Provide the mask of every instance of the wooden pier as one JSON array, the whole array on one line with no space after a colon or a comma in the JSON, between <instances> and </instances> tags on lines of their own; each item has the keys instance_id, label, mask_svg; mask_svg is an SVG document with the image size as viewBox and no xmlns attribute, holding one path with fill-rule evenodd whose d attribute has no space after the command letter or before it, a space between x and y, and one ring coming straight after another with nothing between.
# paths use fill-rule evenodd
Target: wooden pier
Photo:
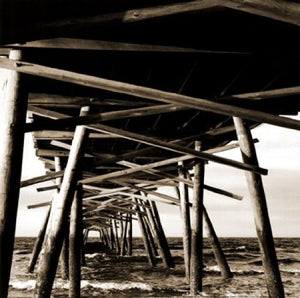
<instances>
[{"instance_id":1,"label":"wooden pier","mask_svg":"<svg viewBox=\"0 0 300 298\"><path fill-rule=\"evenodd\" d=\"M49 210L38 235L28 271L37 273L34 297L50 297L59 262L70 284L69 297L80 297L80 267L84 260L84 244L91 230L97 231L104 244L121 255L132 254L133 220L138 222L150 266L156 266L159 255L165 268L170 268L175 266L167 241L156 202L175 205L182 216L186 281L193 296L202 291L202 242L204 225L222 275L226 279L234 279L203 201L207 191L240 200L240 195L205 183L205 169L212 163L217 163L219 167L233 167L246 176L245 188L248 184L269 297L285 297L280 275L261 175L267 175L268 171L259 165L251 129L264 123L300 131L300 121L283 116L295 115L300 111L299 62L300 3L271 0L211 0L177 1L173 0L153 1L64 1L4 0L0 6L0 122L0 297L7 298L12 258L20 188L36 185L39 191L49 192ZM22 158L25 133L32 133L36 156L45 164L45 175L21 181ZM242 150L242 162L222 157L215 154L238 147ZM161 185L175 189L178 196L168 195L160 192ZM53 180L53 185L39 189L39 183ZM32 121L26 123L26 112ZM44 206L33 203L36 208Z\"/></svg>"}]
</instances>

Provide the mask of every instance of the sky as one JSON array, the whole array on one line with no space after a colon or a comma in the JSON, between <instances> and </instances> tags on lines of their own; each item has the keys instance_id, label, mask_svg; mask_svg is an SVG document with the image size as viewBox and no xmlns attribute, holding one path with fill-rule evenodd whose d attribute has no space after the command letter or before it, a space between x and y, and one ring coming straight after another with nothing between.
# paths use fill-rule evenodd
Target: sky
<instances>
[{"instance_id":1,"label":"sky","mask_svg":"<svg viewBox=\"0 0 300 298\"><path fill-rule=\"evenodd\" d=\"M252 130L252 136L260 141L256 145L257 154L260 166L269 170L268 175L263 178L270 219L274 237L300 237L300 132L289 129L281 128L265 124ZM243 200L239 201L206 191L204 195L204 202L217 234L220 237L256 237L253 213L244 173L240 170L214 163L209 163L205 169L205 183L209 185L227 190L243 196ZM28 209L26 205L49 201L52 195L51 191L39 193L35 189L43 184L38 184L32 187L22 188L20 195L16 236L36 236L43 221L47 208ZM178 207L165 204L158 204L163 227L167 236L182 236L182 231L181 219ZM31 134L26 134L23 163L22 179L26 179L45 174L44 166L34 155L32 139ZM234 149L218 155L241 161L240 149ZM175 196L174 191L163 187L160 191ZM138 226L134 223L134 234L139 236ZM295 119L300 120L300 115L298 115ZM43 185L50 185L48 181ZM190 198L192 199L192 192Z\"/></svg>"}]
</instances>

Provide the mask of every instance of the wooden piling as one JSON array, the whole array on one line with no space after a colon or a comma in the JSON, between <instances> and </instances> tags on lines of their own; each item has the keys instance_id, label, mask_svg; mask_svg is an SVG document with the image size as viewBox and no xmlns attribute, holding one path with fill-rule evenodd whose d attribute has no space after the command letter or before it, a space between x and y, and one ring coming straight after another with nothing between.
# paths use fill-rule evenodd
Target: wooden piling
<instances>
[{"instance_id":1,"label":"wooden piling","mask_svg":"<svg viewBox=\"0 0 300 298\"><path fill-rule=\"evenodd\" d=\"M149 208L145 208L145 210L149 219L150 224L151 224L155 240L159 250L159 254L162 260L163 264L166 268L169 268L169 256L163 242L160 234L159 229L154 218L154 216L151 209ZM150 206L149 200L147 203L147 206Z\"/></svg>"},{"instance_id":2,"label":"wooden piling","mask_svg":"<svg viewBox=\"0 0 300 298\"><path fill-rule=\"evenodd\" d=\"M68 280L69 276L68 258L69 258L68 254L69 248L68 240L69 236L68 234L70 229L66 228L66 233L64 236L63 244L60 256L60 264L61 278L64 280ZM54 159L55 167L55 171L58 172L62 171L63 169L60 157L55 156ZM58 186L57 193L59 193L59 189L61 185L62 179L62 177L55 178L56 184Z\"/></svg>"},{"instance_id":3,"label":"wooden piling","mask_svg":"<svg viewBox=\"0 0 300 298\"><path fill-rule=\"evenodd\" d=\"M114 219L113 222L114 222L115 236L115 242L116 250L119 255L120 252L120 244L119 240L118 231L117 220Z\"/></svg>"},{"instance_id":4,"label":"wooden piling","mask_svg":"<svg viewBox=\"0 0 300 298\"><path fill-rule=\"evenodd\" d=\"M190 266L191 244L191 231L190 218L189 201L189 197L188 188L187 184L181 182L179 183L180 199L180 203L181 213L183 224L183 240L184 258L185 266L186 282L189 283L190 279ZM186 178L185 169L184 170L182 163L179 168L179 175L180 177L185 179Z\"/></svg>"},{"instance_id":5,"label":"wooden piling","mask_svg":"<svg viewBox=\"0 0 300 298\"><path fill-rule=\"evenodd\" d=\"M128 255L131 256L132 256L133 246L133 237L132 220L132 214L129 214L128 232Z\"/></svg>"},{"instance_id":6,"label":"wooden piling","mask_svg":"<svg viewBox=\"0 0 300 298\"><path fill-rule=\"evenodd\" d=\"M39 266L35 291L35 297L45 298L50 297L58 263L59 254L61 250L66 224L69 216L77 182L79 177L80 163L82 156L83 158L85 141L87 134L86 128L81 126L77 126L75 132L73 141L64 175L59 194L54 199L49 220L45 244L43 248L43 254ZM86 113L90 110L86 107L81 109L81 114Z\"/></svg>"},{"instance_id":7,"label":"wooden piling","mask_svg":"<svg viewBox=\"0 0 300 298\"><path fill-rule=\"evenodd\" d=\"M163 248L167 264L168 264L168 267L173 268L175 267L175 264L170 251L167 239L165 235L164 230L162 226L159 214L155 201L150 201L151 211L152 209L153 218L156 224L158 230L161 243L161 244Z\"/></svg>"},{"instance_id":8,"label":"wooden piling","mask_svg":"<svg viewBox=\"0 0 300 298\"><path fill-rule=\"evenodd\" d=\"M120 253L123 257L126 253L126 246L127 240L126 236L127 237L128 221L128 215L127 213L126 218L127 220L125 221L123 229L123 233L121 241L121 253Z\"/></svg>"},{"instance_id":9,"label":"wooden piling","mask_svg":"<svg viewBox=\"0 0 300 298\"><path fill-rule=\"evenodd\" d=\"M32 273L36 264L39 254L42 248L42 243L43 245L44 238L46 231L47 226L50 213L51 206L47 212L45 219L40 230L36 239L32 254L32 256L29 263L28 269L28 273Z\"/></svg>"},{"instance_id":10,"label":"wooden piling","mask_svg":"<svg viewBox=\"0 0 300 298\"><path fill-rule=\"evenodd\" d=\"M284 297L284 290L281 279L275 248L269 216L265 194L261 176L258 174L248 172L250 173L245 173L250 194L252 206L254 214L257 235L262 257L263 266L265 271L265 280L266 278L268 292L270 297ZM243 160L245 163L249 163L253 165L258 165L258 161L254 144L249 126L240 118L235 117L233 118L239 142Z\"/></svg>"},{"instance_id":11,"label":"wooden piling","mask_svg":"<svg viewBox=\"0 0 300 298\"><path fill-rule=\"evenodd\" d=\"M82 186L79 184L76 191L72 205L71 210L70 222L69 245L69 297L75 298L79 298L80 296L81 269L81 262L80 257L81 253L82 231Z\"/></svg>"},{"instance_id":12,"label":"wooden piling","mask_svg":"<svg viewBox=\"0 0 300 298\"><path fill-rule=\"evenodd\" d=\"M206 209L203 205L203 215L206 233L212 247L214 254L216 260L223 278L226 279L232 278L232 274L230 270L230 268L227 261L218 238L208 214Z\"/></svg>"},{"instance_id":13,"label":"wooden piling","mask_svg":"<svg viewBox=\"0 0 300 298\"><path fill-rule=\"evenodd\" d=\"M147 235L145 224L144 219L143 221L142 215L138 212L137 212L137 216L140 229L142 236L143 241L145 249L147 254L148 260L149 265L153 267L156 266L156 261L152 251L148 236ZM136 211L139 211L139 206L137 205L136 204L135 209ZM135 198L136 202L138 201Z\"/></svg>"},{"instance_id":14,"label":"wooden piling","mask_svg":"<svg viewBox=\"0 0 300 298\"><path fill-rule=\"evenodd\" d=\"M194 176L193 199L193 217L192 228L191 251L190 274L190 293L194 296L198 294L202 291L203 263L202 259L203 255L203 201L204 185L205 165L203 161L199 161L194 166ZM195 141L195 150L200 152L201 145L199 141Z\"/></svg>"},{"instance_id":15,"label":"wooden piling","mask_svg":"<svg viewBox=\"0 0 300 298\"><path fill-rule=\"evenodd\" d=\"M16 71L5 71L1 70L6 79L4 84L0 90L1 94L0 125L1 144L0 149L0 241L0 297L7 298L13 251L17 212L19 196L20 181L22 165L22 161L24 138L24 127L26 119L27 103L27 96L22 85L20 73ZM21 60L21 50L11 50L9 58L13 60Z\"/></svg>"}]
</instances>

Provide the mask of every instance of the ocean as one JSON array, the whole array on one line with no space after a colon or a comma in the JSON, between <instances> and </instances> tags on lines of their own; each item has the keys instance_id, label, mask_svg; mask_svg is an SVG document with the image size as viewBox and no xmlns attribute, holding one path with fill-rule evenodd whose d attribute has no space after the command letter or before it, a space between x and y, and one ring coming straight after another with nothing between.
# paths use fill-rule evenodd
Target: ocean
<instances>
[{"instance_id":1,"label":"ocean","mask_svg":"<svg viewBox=\"0 0 300 298\"><path fill-rule=\"evenodd\" d=\"M180 238L168 238L170 249L175 262L175 268L169 269L164 268L160 259L157 266L152 268L148 264L141 238L134 238L133 256L121 256L105 251L92 251L86 255L86 266L82 266L81 297L189 297L189 287L186 283L184 269L182 241ZM257 240L253 238L219 238L234 277L230 280L222 280L209 243L205 238L203 253L204 270L203 285L203 292L198 297L268 297ZM277 255L286 296L291 297L300 297L300 238L275 238ZM35 281L35 273L27 273L27 267L29 263L34 242L34 238L16 238L9 292L9 297L32 297ZM68 297L68 282L61 279L59 269L58 271L52 293L53 297ZM88 241L97 241L94 238Z\"/></svg>"}]
</instances>

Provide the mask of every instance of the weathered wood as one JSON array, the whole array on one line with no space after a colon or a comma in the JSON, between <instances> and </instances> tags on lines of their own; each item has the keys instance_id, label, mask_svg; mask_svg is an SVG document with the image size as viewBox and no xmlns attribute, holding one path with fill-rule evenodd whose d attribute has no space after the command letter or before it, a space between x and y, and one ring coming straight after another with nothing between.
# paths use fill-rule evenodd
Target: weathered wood
<instances>
[{"instance_id":1,"label":"weathered wood","mask_svg":"<svg viewBox=\"0 0 300 298\"><path fill-rule=\"evenodd\" d=\"M154 7L141 8L106 14L101 14L93 16L81 18L81 17L69 19L60 20L60 21L37 24L44 30L49 30L49 29L57 31L66 28L69 30L73 30L82 26L89 26L102 24L114 22L120 22L124 23L131 22L135 22L159 17L168 16L190 12L199 11L211 8L216 7L218 1L212 0L200 0L196 1L192 1L184 3L179 3L166 5L162 5Z\"/></svg>"},{"instance_id":2,"label":"weathered wood","mask_svg":"<svg viewBox=\"0 0 300 298\"><path fill-rule=\"evenodd\" d=\"M120 244L118 232L118 228L117 221L115 220L113 220L114 224L115 234L115 239L116 249L117 253L120 253Z\"/></svg>"},{"instance_id":3,"label":"weathered wood","mask_svg":"<svg viewBox=\"0 0 300 298\"><path fill-rule=\"evenodd\" d=\"M212 246L213 251L218 265L220 269L222 277L225 279L232 278L232 274L231 272L225 256L222 249L218 238L208 214L206 209L203 205L203 211L204 225L206 232L208 238Z\"/></svg>"},{"instance_id":4,"label":"weathered wood","mask_svg":"<svg viewBox=\"0 0 300 298\"><path fill-rule=\"evenodd\" d=\"M121 237L121 250L120 255L124 256L126 253L126 248L127 238L126 240L128 225L128 215L130 214L127 214L126 217L126 221L124 223L124 227L122 223L121 223L123 227L123 229Z\"/></svg>"},{"instance_id":5,"label":"weathered wood","mask_svg":"<svg viewBox=\"0 0 300 298\"><path fill-rule=\"evenodd\" d=\"M70 211L76 184L78 180L80 161L84 152L84 145L87 134L85 127L76 127L75 134L72 144L72 146L62 182L60 191L53 202L52 212L51 212L49 221L52 225L48 225L45 245L43 249L43 256L40 262L35 291L35 296L43 298L50 297L53 283L58 262L59 255L63 240L64 230ZM89 110L86 108L82 108L82 113L85 113Z\"/></svg>"},{"instance_id":6,"label":"weathered wood","mask_svg":"<svg viewBox=\"0 0 300 298\"><path fill-rule=\"evenodd\" d=\"M120 135L120 137L130 138L130 134L133 139L133 140L137 140L142 141L138 138L145 138L145 136L140 136L142 135L135 134L120 130L114 129L112 127L104 126L102 124L102 131L104 127L104 131L108 133L112 133L114 135ZM49 110L41 109L39 107L40 114L41 114L46 117L49 117L53 119L60 119L66 117L67 115ZM118 160L129 158L128 153L126 154L121 157L117 158L113 157L112 159L107 160L107 162L115 162ZM208 154L219 152L222 147L221 148L213 149L210 151L202 152L205 153L210 153ZM153 141L159 142L159 140L156 140L152 138L149 138L148 140L152 146L153 144L154 146ZM173 145L178 141L176 140L166 144L165 142L164 145L166 146L170 145L174 144ZM98 124L97 129L95 127L97 126L88 126L89 128L99 130L100 126ZM217 134L220 129L217 129L213 131ZM141 152L134 152L134 155L141 154ZM221 129L221 133L223 133L224 129ZM150 149L146 148L147 149L143 151L147 151ZM224 148L226 147L222 148L227 149L230 147ZM227 133L228 129L225 129ZM195 150L194 153L198 153ZM264 170L266 175L266 170ZM132 155L131 152L129 155ZM230 126L230 130L232 129ZM215 156L212 158L216 158ZM126 137L124 135L125 133ZM182 146L181 149L183 149Z\"/></svg>"},{"instance_id":7,"label":"weathered wood","mask_svg":"<svg viewBox=\"0 0 300 298\"><path fill-rule=\"evenodd\" d=\"M170 268L174 268L175 266L175 264L173 258L171 254L165 233L162 225L161 222L159 214L155 201L149 200L151 208L151 210L153 213L153 218L155 222L158 229L161 245L163 246L164 250L168 265Z\"/></svg>"},{"instance_id":8,"label":"weathered wood","mask_svg":"<svg viewBox=\"0 0 300 298\"><path fill-rule=\"evenodd\" d=\"M273 19L292 24L300 26L300 4L298 3L288 1L268 0L269 1L261 0L249 0L245 1L241 0L220 0L219 3L222 6L257 15Z\"/></svg>"},{"instance_id":9,"label":"weathered wood","mask_svg":"<svg viewBox=\"0 0 300 298\"><path fill-rule=\"evenodd\" d=\"M40 40L30 41L20 44L13 44L9 46L19 48L41 48L62 49L85 50L112 51L116 51L121 52L125 51L138 52L150 52L173 53L193 53L216 54L245 54L242 52L225 51L209 50L204 50L200 49L160 45L142 44L133 43L117 42L97 40L80 39L70 38L55 38L51 39L46 39Z\"/></svg>"},{"instance_id":10,"label":"weathered wood","mask_svg":"<svg viewBox=\"0 0 300 298\"><path fill-rule=\"evenodd\" d=\"M139 86L132 84L116 81L68 71L25 62L20 62L16 63L6 58L0 58L0 67L29 74L40 76L52 79L64 81L77 84L101 89L114 92L131 95L135 97L139 97L156 100L162 102L182 105L199 110L231 116L240 117L247 120L256 121L298 130L300 129L300 121L278 116L255 110L248 109L204 99L192 97L151 88ZM299 93L300 87L297 88Z\"/></svg>"},{"instance_id":11,"label":"weathered wood","mask_svg":"<svg viewBox=\"0 0 300 298\"><path fill-rule=\"evenodd\" d=\"M132 256L133 248L133 227L132 220L133 222L132 218L133 220L132 214L128 214L128 237L127 235L128 239L128 255L131 256Z\"/></svg>"},{"instance_id":12,"label":"weathered wood","mask_svg":"<svg viewBox=\"0 0 300 298\"><path fill-rule=\"evenodd\" d=\"M80 297L81 272L81 267L80 260L82 241L82 186L79 184L77 187L73 202L72 203L70 219L69 247L69 275L70 279L69 286L69 297L78 298Z\"/></svg>"},{"instance_id":13,"label":"weathered wood","mask_svg":"<svg viewBox=\"0 0 300 298\"><path fill-rule=\"evenodd\" d=\"M36 239L35 244L33 249L31 258L29 264L28 269L28 273L32 273L34 270L34 268L38 259L39 254L42 248L42 243L43 245L44 238L46 231L47 226L50 213L50 207L49 210L48 210L43 223Z\"/></svg>"},{"instance_id":14,"label":"weathered wood","mask_svg":"<svg viewBox=\"0 0 300 298\"><path fill-rule=\"evenodd\" d=\"M194 167L194 171L193 204L193 208L192 210L193 214L191 242L191 252L190 275L190 292L192 296L195 296L201 292L202 292L203 264L203 259L202 261L203 253L203 208L204 186L205 165L203 161L195 164ZM195 143L195 150L200 151L201 149L201 144L198 140Z\"/></svg>"},{"instance_id":15,"label":"weathered wood","mask_svg":"<svg viewBox=\"0 0 300 298\"><path fill-rule=\"evenodd\" d=\"M60 172L49 173L45 175L40 176L25 180L22 181L20 187L26 187L35 184L47 181L54 179L56 179L58 177L62 177L64 175L64 171L58 171Z\"/></svg>"},{"instance_id":16,"label":"weathered wood","mask_svg":"<svg viewBox=\"0 0 300 298\"><path fill-rule=\"evenodd\" d=\"M13 71L5 71L0 69L1 74L4 78L3 82L3 86L0 86L1 99L0 120L0 133L1 137L0 156L0 248L0 297L7 297L13 250L19 194L24 138L24 133L23 128L26 120L27 96L21 81L20 73ZM21 60L21 51L17 50L12 50L9 55L11 61L17 60Z\"/></svg>"},{"instance_id":17,"label":"weathered wood","mask_svg":"<svg viewBox=\"0 0 300 298\"><path fill-rule=\"evenodd\" d=\"M56 129L64 129L65 127L77 125L86 125L103 121L127 118L133 118L159 114L166 113L176 112L188 109L187 107L171 104L158 104L160 105L148 106L139 108L123 110L114 111L89 115L85 116L71 117L63 118L55 120L43 121L43 123L30 123L26 124L25 128L25 132L30 132L39 130ZM33 109L30 110L34 113Z\"/></svg>"},{"instance_id":18,"label":"weathered wood","mask_svg":"<svg viewBox=\"0 0 300 298\"><path fill-rule=\"evenodd\" d=\"M180 197L180 208L182 220L183 228L183 245L184 253L185 273L186 281L189 285L190 279L190 268L191 246L191 230L190 213L190 209L188 188L186 184L181 182L179 183ZM185 169L183 169L183 165L181 162L179 165L179 176L185 179L186 178Z\"/></svg>"},{"instance_id":19,"label":"weathered wood","mask_svg":"<svg viewBox=\"0 0 300 298\"><path fill-rule=\"evenodd\" d=\"M137 212L138 221L140 230L142 237L144 245L147 255L149 265L153 267L156 266L156 261L151 249L150 243L148 238L146 230L145 223L142 216L141 216L140 212ZM139 211L139 207L137 206L135 206L135 210L138 211ZM137 199L132 199L135 200L137 203Z\"/></svg>"},{"instance_id":20,"label":"weathered wood","mask_svg":"<svg viewBox=\"0 0 300 298\"><path fill-rule=\"evenodd\" d=\"M38 140L72 140L74 136L74 132L68 131L61 131L47 130L43 130L41 131L37 131L33 133L34 138ZM119 138L119 137L111 135L100 133L90 133L89 136L90 139L102 139L115 138Z\"/></svg>"},{"instance_id":21,"label":"weathered wood","mask_svg":"<svg viewBox=\"0 0 300 298\"><path fill-rule=\"evenodd\" d=\"M28 104L29 102L28 109L38 115L39 107L45 105L48 107L76 107L77 108L81 106L121 106L134 107L151 105L150 101L141 100L133 101L121 99L106 98L84 97L60 95L56 94L33 93L29 93Z\"/></svg>"},{"instance_id":22,"label":"weathered wood","mask_svg":"<svg viewBox=\"0 0 300 298\"><path fill-rule=\"evenodd\" d=\"M61 277L64 281L69 279L69 268L68 264L69 254L69 228L65 228L65 234L63 237L63 243L60 256L60 265ZM55 171L57 172L62 171L62 169L61 158L57 156L54 157L55 167ZM60 186L57 190L57 194L59 193L59 189L61 185L62 179L61 177L58 177L54 180L56 180L56 185ZM69 226L69 222L67 222L68 227Z\"/></svg>"},{"instance_id":23,"label":"weathered wood","mask_svg":"<svg viewBox=\"0 0 300 298\"><path fill-rule=\"evenodd\" d=\"M154 235L159 251L159 253L161 257L163 263L166 268L174 267L174 264L171 256L168 247L166 247L164 242L162 238L158 227L151 209L147 208L146 209L146 210ZM148 206L150 206L149 201L147 203Z\"/></svg>"},{"instance_id":24,"label":"weathered wood","mask_svg":"<svg viewBox=\"0 0 300 298\"><path fill-rule=\"evenodd\" d=\"M257 235L262 257L263 264L265 272L265 277L267 284L268 292L270 297L284 297L284 290L281 279L274 243L265 194L261 176L256 174L246 174L246 177L251 199L255 222ZM247 124L240 118L234 117L234 125L235 125L240 145L243 161L258 165L258 161L254 145L252 141L251 132Z\"/></svg>"}]
</instances>

